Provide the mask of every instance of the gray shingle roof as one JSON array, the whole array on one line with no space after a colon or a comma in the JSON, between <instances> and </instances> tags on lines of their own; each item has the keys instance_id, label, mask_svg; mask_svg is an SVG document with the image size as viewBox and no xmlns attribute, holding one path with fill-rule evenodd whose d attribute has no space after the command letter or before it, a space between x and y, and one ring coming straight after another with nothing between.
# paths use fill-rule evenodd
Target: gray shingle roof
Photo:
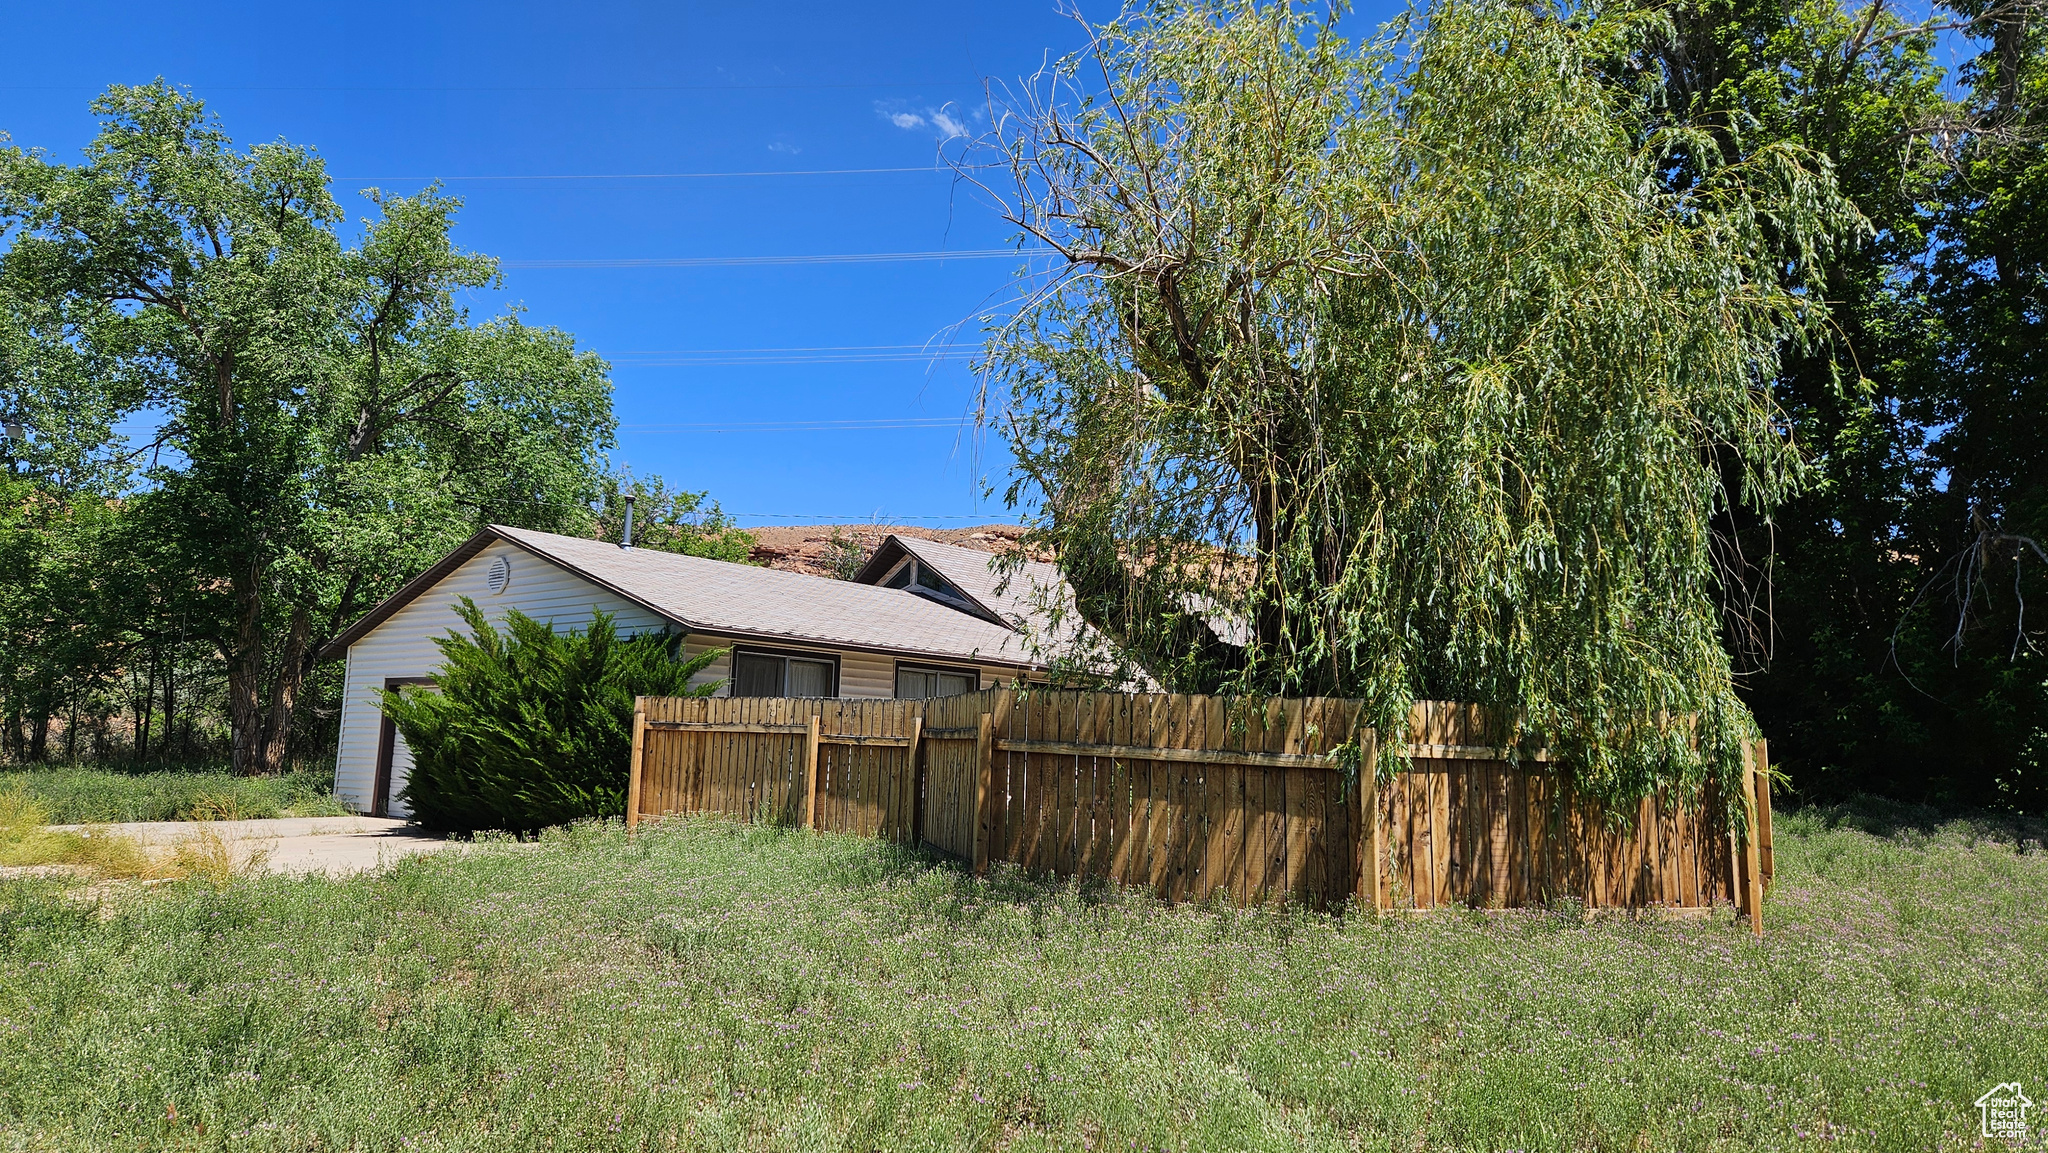
<instances>
[{"instance_id":1,"label":"gray shingle roof","mask_svg":"<svg viewBox=\"0 0 2048 1153\"><path fill-rule=\"evenodd\" d=\"M693 632L1021 666L1035 664L1017 633L907 591L645 549L622 549L606 542L493 525L490 532L652 609ZM931 562L977 597L982 594L957 557L950 560L963 574L955 579L953 567ZM915 542L920 545L982 558L982 577L991 588L996 578L986 570L987 554Z\"/></svg>"},{"instance_id":2,"label":"gray shingle roof","mask_svg":"<svg viewBox=\"0 0 2048 1153\"><path fill-rule=\"evenodd\" d=\"M1045 603L1071 604L1070 590L1054 565L1026 560L1016 572L991 570L996 558L991 553L900 535L891 535L895 543L946 578L980 606L1009 622L1045 625Z\"/></svg>"}]
</instances>

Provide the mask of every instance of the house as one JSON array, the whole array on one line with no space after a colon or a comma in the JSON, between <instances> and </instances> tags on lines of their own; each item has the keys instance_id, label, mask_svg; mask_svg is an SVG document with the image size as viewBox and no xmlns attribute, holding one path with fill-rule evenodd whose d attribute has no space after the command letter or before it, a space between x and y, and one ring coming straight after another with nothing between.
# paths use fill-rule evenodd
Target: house
<instances>
[{"instance_id":1,"label":"house","mask_svg":"<svg viewBox=\"0 0 2048 1153\"><path fill-rule=\"evenodd\" d=\"M611 614L622 635L661 631L680 636L688 657L712 648L730 650L702 675L727 682L720 695L881 698L950 695L1043 674L1025 630L1037 615L1027 588L1063 588L1053 566L1030 561L1011 582L990 571L990 553L890 535L851 582L495 525L483 530L381 604L323 649L321 659L347 655L335 788L342 801L368 813L399 815L410 754L379 707L376 689L427 682L442 660L434 640L463 627L455 608L466 595L495 620L514 609L564 631L585 627L595 609Z\"/></svg>"}]
</instances>

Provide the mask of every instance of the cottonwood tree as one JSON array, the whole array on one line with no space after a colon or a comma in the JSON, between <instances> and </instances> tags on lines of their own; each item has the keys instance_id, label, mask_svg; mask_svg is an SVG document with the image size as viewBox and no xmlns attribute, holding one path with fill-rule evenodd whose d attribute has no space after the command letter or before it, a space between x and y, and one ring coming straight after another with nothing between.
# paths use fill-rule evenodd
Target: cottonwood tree
<instances>
[{"instance_id":1,"label":"cottonwood tree","mask_svg":"<svg viewBox=\"0 0 2048 1153\"><path fill-rule=\"evenodd\" d=\"M0 480L0 744L15 760L40 761L48 755L52 719L97 713L98 695L134 641L134 569L118 563L121 513L118 495L133 469L114 428L119 411L136 396L132 379L61 338L64 313L50 302L0 291ZM76 725L66 729L66 744L76 750Z\"/></svg>"},{"instance_id":2,"label":"cottonwood tree","mask_svg":"<svg viewBox=\"0 0 2048 1153\"><path fill-rule=\"evenodd\" d=\"M135 384L121 415L150 414L160 422L135 514L152 551L135 561L174 576L225 663L234 766L241 772L274 771L283 765L301 691L320 643L431 556L487 518L546 528L582 528L613 430L605 365L560 332L523 325L515 315L472 325L454 295L493 282L495 266L452 247L448 233L456 203L432 191L410 198L371 197L379 211L352 250L340 241L341 216L317 154L282 142L239 150L198 100L163 83L113 88L92 104L102 128L77 166L16 148L0 152L0 220L14 235L0 266L7 293L60 311L40 332Z\"/></svg>"},{"instance_id":3,"label":"cottonwood tree","mask_svg":"<svg viewBox=\"0 0 2048 1153\"><path fill-rule=\"evenodd\" d=\"M1783 349L1810 341L1827 321L1822 301L1804 291L1862 222L1815 155L1786 143L1718 164L1704 128L1673 123L1646 134L1648 94L1612 83L1604 71L1665 26L1652 16L1561 18L1515 4L1458 0L1359 46L1289 5L1212 2L1138 12L1095 30L1092 47L993 100L987 141L1012 179L987 186L1030 244L1053 255L1023 276L1021 308L994 321L988 349L989 412L1018 461L1011 501L1026 504L1075 592L1074 612L1152 678L1180 690L1349 694L1367 698L1376 724L1396 727L1418 695L1495 703L1568 753L1582 788L1620 801L1667 783L1731 782L1754 726L1734 692L1718 614L1713 518L1736 501L1767 509L1798 484L1802 465L1769 388ZM1679 150L1700 158L1696 180L1672 190L1659 175Z\"/></svg>"},{"instance_id":4,"label":"cottonwood tree","mask_svg":"<svg viewBox=\"0 0 2048 1153\"><path fill-rule=\"evenodd\" d=\"M1809 456L1813 481L1765 518L1735 507L1717 528L1725 559L1747 579L1730 580L1729 638L1744 692L1801 792L1813 800L1870 791L1920 801L2038 807L2048 795L2048 687L2038 613L2029 629L2025 606L2048 596L2034 544L2047 539L2041 445L2040 236L2048 235L2041 170L2044 41L2039 0L1967 0L1905 9L1887 0L1684 0L1639 55L1615 62L1616 83L1650 85L1660 97L1647 124L1684 123L1709 127L1716 161L1787 141L1826 157L1843 191L1871 223L1868 241L1830 261L1821 286L1831 317L1828 339L1783 357L1772 389ZM1661 176L1674 191L1689 184L1693 166L1681 151Z\"/></svg>"}]
</instances>

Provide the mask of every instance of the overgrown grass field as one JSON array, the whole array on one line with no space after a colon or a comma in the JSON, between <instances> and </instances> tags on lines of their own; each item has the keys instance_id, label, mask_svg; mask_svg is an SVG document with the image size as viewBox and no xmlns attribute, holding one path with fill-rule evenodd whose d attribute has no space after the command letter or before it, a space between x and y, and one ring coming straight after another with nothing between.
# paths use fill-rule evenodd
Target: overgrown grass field
<instances>
[{"instance_id":1,"label":"overgrown grass field","mask_svg":"<svg viewBox=\"0 0 2048 1153\"><path fill-rule=\"evenodd\" d=\"M82 766L50 766L0 772L0 793L24 794L58 824L273 818L283 816L340 816L350 811L332 795L332 772L300 771L265 777L239 776L225 770L165 770L136 773Z\"/></svg>"},{"instance_id":2,"label":"overgrown grass field","mask_svg":"<svg viewBox=\"0 0 2048 1153\"><path fill-rule=\"evenodd\" d=\"M341 881L273 877L176 883L89 900L45 881L0 884L0 1147L23 1149L947 1149L1963 1149L1977 1146L1974 1098L1997 1082L2019 1080L2034 1094L2048 1070L2048 857L2036 843L1973 823L1867 832L1835 811L1780 818L1778 872L1762 943L1732 923L1639 923L1537 913L1392 919L1163 907L1135 893L966 876L954 866L870 841L692 819L628 837L616 827L576 827L528 844L409 859L382 874Z\"/></svg>"}]
</instances>

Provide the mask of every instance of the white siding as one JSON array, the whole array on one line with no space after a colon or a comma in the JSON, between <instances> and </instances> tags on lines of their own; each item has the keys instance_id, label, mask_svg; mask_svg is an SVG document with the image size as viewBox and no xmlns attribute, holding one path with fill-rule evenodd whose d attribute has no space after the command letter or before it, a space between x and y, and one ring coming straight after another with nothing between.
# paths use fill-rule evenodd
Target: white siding
<instances>
[{"instance_id":1,"label":"white siding","mask_svg":"<svg viewBox=\"0 0 2048 1153\"><path fill-rule=\"evenodd\" d=\"M349 650L338 746L335 792L346 803L364 812L370 808L382 719L375 694L389 678L428 677L442 662L434 639L464 628L455 608L462 596L472 597L491 619L500 621L511 608L563 630L587 626L594 608L613 614L618 630L627 634L664 626L666 622L654 613L500 540L490 545L352 645ZM394 745L391 791L394 816L406 813L396 795L405 783L404 769L411 761L400 736ZM511 565L511 582L495 597L489 591L485 579L492 563L503 555Z\"/></svg>"},{"instance_id":2,"label":"white siding","mask_svg":"<svg viewBox=\"0 0 2048 1153\"><path fill-rule=\"evenodd\" d=\"M892 698L895 693L895 670L900 658L861 652L839 651L839 696L843 698ZM736 641L692 633L686 640L686 655L693 657L710 648L748 647L795 653L805 652L834 655L834 650L800 645L781 645L770 642ZM979 669L982 688L1008 686L1017 672L1009 667L983 666ZM694 680L694 684L710 680L727 680L730 676L730 652L720 657ZM924 661L902 659L906 663L922 667L965 668L943 659ZM716 696L728 695L728 687L721 687Z\"/></svg>"},{"instance_id":3,"label":"white siding","mask_svg":"<svg viewBox=\"0 0 2048 1153\"><path fill-rule=\"evenodd\" d=\"M847 653L840 656L839 689L841 697L886 698L895 696L893 658L863 653Z\"/></svg>"},{"instance_id":4,"label":"white siding","mask_svg":"<svg viewBox=\"0 0 2048 1153\"><path fill-rule=\"evenodd\" d=\"M345 803L366 812L371 806L382 721L376 693L389 679L427 677L442 663L435 639L463 627L455 607L463 595L473 598L492 620L501 620L511 608L564 630L586 626L594 608L612 614L622 635L666 627L666 621L651 611L501 540L489 546L353 644L348 650L336 772L336 793ZM885 698L894 696L896 657L840 651L840 697ZM394 740L391 787L393 815L407 812L397 797L412 759L399 736ZM486 584L487 571L500 556L511 564L511 579L501 594L491 595ZM751 643L691 634L684 645L687 654ZM1005 667L982 666L982 687L1008 685L1015 671ZM696 679L725 680L730 674L730 656L723 656ZM792 651L833 652L809 646L762 645Z\"/></svg>"}]
</instances>

